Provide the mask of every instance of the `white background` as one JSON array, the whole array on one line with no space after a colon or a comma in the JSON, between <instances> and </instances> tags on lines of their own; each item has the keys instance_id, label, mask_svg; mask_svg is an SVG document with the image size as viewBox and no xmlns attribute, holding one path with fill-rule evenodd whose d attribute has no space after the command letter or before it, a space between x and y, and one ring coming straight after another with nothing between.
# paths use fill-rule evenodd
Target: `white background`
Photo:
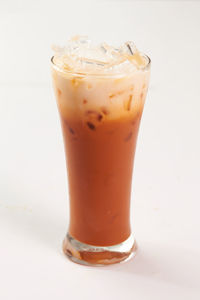
<instances>
[{"instance_id":1,"label":"white background","mask_svg":"<svg viewBox=\"0 0 200 300\"><path fill-rule=\"evenodd\" d=\"M155 299L200 299L200 174L200 94L199 90L200 82L200 2L118 1L87 2L83 1L4 1L0 0L0 186L0 300L67 299ZM151 82L140 131L134 173L132 204L133 214L133 228L139 247L139 252L135 259L128 263L102 268L92 268L80 266L72 263L65 258L61 250L61 243L67 229L68 217L68 204L64 155L60 125L50 78L49 61L52 54L50 47L52 43L66 40L70 35L77 34L86 34L95 39L115 43L132 40L152 58L152 71Z\"/></svg>"}]
</instances>

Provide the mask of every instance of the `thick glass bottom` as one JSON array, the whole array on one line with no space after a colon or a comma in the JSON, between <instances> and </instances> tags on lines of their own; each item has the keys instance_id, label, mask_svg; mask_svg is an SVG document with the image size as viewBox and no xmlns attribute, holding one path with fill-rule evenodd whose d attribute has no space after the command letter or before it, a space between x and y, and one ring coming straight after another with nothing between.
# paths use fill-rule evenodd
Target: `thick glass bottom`
<instances>
[{"instance_id":1,"label":"thick glass bottom","mask_svg":"<svg viewBox=\"0 0 200 300\"><path fill-rule=\"evenodd\" d=\"M112 264L119 263L123 261L126 261L135 256L137 248L136 242L131 234L128 239L121 243L116 245L110 246L95 246L86 244L78 241L68 234L64 240L63 245L63 250L65 255L72 261L79 264L93 266L100 266Z\"/></svg>"}]
</instances>

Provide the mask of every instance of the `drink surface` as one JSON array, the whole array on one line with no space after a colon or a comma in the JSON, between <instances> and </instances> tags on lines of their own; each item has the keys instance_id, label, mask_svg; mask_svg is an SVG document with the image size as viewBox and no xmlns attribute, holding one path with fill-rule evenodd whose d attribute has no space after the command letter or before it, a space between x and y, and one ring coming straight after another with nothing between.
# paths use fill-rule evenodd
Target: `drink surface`
<instances>
[{"instance_id":1,"label":"drink surface","mask_svg":"<svg viewBox=\"0 0 200 300\"><path fill-rule=\"evenodd\" d=\"M132 175L133 164L138 131L149 80L149 70L145 68L145 60L137 51L134 63L131 59L120 62L126 66L119 65L113 69L113 58L106 60L104 56L103 66L98 66L101 58L96 58L93 66L78 61L79 68L72 69L73 62L69 61L69 57L66 58L66 51L57 53L52 69L54 85L63 132L67 165L70 202L70 220L69 233L76 239L87 244L101 246L108 246L118 244L124 241L129 237L131 232L129 218Z\"/></svg>"}]
</instances>

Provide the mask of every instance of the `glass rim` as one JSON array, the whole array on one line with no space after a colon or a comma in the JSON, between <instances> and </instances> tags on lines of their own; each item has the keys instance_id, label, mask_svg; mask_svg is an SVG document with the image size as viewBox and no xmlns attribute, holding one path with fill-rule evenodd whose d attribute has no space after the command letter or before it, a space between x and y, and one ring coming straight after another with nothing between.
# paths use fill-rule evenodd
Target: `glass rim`
<instances>
[{"instance_id":1,"label":"glass rim","mask_svg":"<svg viewBox=\"0 0 200 300\"><path fill-rule=\"evenodd\" d=\"M147 64L143 67L137 69L132 72L124 73L123 72L121 73L108 74L102 73L95 73L77 72L69 70L64 70L55 64L54 60L54 56L51 57L51 64L53 68L60 72L64 74L67 74L73 76L82 77L93 76L91 77L105 78L103 77L110 78L123 77L131 74L135 72L136 71L147 71L150 69L151 61L150 57L147 55L143 53L141 53L143 57L145 57L147 60Z\"/></svg>"}]
</instances>

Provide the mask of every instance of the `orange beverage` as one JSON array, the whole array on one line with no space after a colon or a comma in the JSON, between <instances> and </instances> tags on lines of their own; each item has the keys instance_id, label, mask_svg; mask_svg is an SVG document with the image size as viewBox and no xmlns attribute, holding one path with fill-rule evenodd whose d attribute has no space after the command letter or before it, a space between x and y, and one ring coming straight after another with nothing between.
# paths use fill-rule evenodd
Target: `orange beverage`
<instances>
[{"instance_id":1,"label":"orange beverage","mask_svg":"<svg viewBox=\"0 0 200 300\"><path fill-rule=\"evenodd\" d=\"M135 240L131 240L130 215L130 206L132 174L138 131L149 81L149 61L147 57L139 56L143 64L140 68L135 66L130 70L124 70L119 73L95 70L82 72L77 72L66 69L59 62L65 59L59 56L53 58L52 68L53 80L61 122L64 140L67 166L70 203L70 221L68 234L64 242L64 252L74 261L85 264L107 264L127 259L135 250ZM121 252L120 245L127 248ZM136 64L139 60L136 54Z\"/></svg>"}]
</instances>

